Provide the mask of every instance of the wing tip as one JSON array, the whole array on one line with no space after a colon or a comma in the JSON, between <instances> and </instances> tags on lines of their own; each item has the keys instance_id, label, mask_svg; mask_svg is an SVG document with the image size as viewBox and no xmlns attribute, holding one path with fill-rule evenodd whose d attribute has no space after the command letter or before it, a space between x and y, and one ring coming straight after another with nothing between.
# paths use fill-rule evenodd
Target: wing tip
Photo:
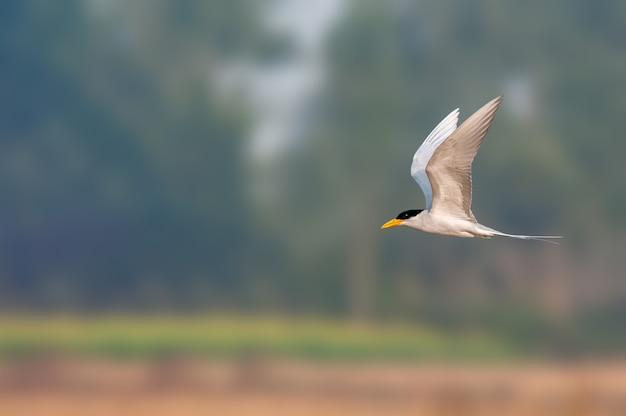
<instances>
[{"instance_id":1,"label":"wing tip","mask_svg":"<svg viewBox=\"0 0 626 416\"><path fill-rule=\"evenodd\" d=\"M503 95L500 95L492 99L489 103L490 104L494 104L498 106L502 103L503 99Z\"/></svg>"}]
</instances>

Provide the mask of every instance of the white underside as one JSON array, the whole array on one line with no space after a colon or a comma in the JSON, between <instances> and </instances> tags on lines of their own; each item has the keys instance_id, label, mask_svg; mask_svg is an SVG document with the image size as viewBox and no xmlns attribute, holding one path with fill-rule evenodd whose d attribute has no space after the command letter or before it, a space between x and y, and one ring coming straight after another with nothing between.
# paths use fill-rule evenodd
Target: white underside
<instances>
[{"instance_id":1,"label":"white underside","mask_svg":"<svg viewBox=\"0 0 626 416\"><path fill-rule=\"evenodd\" d=\"M516 235L503 233L473 221L467 220L445 215L439 215L433 214L426 210L424 210L416 216L405 220L401 225L405 226L429 233L469 238L479 237L482 238L490 238L494 236L502 236L521 239L546 241L551 243L558 244L557 242L548 239L552 239L563 238L560 236L538 236Z\"/></svg>"}]
</instances>

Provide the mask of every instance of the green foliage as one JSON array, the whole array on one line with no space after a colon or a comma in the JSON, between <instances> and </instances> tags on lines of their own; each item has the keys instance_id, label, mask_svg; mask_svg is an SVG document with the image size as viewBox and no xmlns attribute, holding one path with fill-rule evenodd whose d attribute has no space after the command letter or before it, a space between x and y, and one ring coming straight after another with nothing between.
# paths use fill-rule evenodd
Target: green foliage
<instances>
[{"instance_id":1,"label":"green foliage","mask_svg":"<svg viewBox=\"0 0 626 416\"><path fill-rule=\"evenodd\" d=\"M418 326L405 326L357 325L317 319L286 320L273 318L159 317L135 317L119 316L103 318L5 318L0 321L0 356L7 357L40 353L105 356L125 358L142 358L175 354L188 354L212 357L285 357L331 360L357 360L368 359L391 360L499 360L513 358L514 352L503 343L479 333L449 334Z\"/></svg>"},{"instance_id":2,"label":"green foliage","mask_svg":"<svg viewBox=\"0 0 626 416\"><path fill-rule=\"evenodd\" d=\"M148 14L138 2L129 2L122 7L66 1L56 8L29 1L2 3L0 14L10 22L2 27L1 74L4 85L2 97L0 189L5 197L2 209L5 223L2 235L4 287L0 300L6 307L100 309L115 305L140 309L175 305L180 308L190 303L185 293L194 290L198 276L203 276L205 292L210 285L226 299L242 273L237 264L238 250L247 247L248 209L245 202L243 138L247 129L246 115L222 103L206 83L207 65L225 50L245 49L249 32L235 28L241 25L254 30L248 22L249 9L240 2L158 2L152 3ZM197 47L203 50L202 62L198 62ZM218 32L207 35L202 27Z\"/></svg>"}]
</instances>

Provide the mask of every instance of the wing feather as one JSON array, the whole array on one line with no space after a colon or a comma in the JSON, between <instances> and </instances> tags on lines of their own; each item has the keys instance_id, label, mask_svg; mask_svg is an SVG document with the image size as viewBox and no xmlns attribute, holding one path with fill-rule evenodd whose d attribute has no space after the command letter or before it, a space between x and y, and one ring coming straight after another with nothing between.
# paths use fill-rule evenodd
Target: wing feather
<instances>
[{"instance_id":1,"label":"wing feather","mask_svg":"<svg viewBox=\"0 0 626 416\"><path fill-rule=\"evenodd\" d=\"M432 188L432 207L430 211L434 214L442 214L472 221L476 221L471 209L472 189L471 164L501 102L503 97L496 97L474 113L464 122L442 143L436 148L425 169Z\"/></svg>"},{"instance_id":2,"label":"wing feather","mask_svg":"<svg viewBox=\"0 0 626 416\"><path fill-rule=\"evenodd\" d=\"M427 137L423 143L419 148L414 155L411 167L411 175L421 188L425 198L427 210L431 208L432 198L433 193L429 179L426 173L426 167L433 154L439 145L454 132L457 127L459 113L459 109L457 108L444 118Z\"/></svg>"}]
</instances>

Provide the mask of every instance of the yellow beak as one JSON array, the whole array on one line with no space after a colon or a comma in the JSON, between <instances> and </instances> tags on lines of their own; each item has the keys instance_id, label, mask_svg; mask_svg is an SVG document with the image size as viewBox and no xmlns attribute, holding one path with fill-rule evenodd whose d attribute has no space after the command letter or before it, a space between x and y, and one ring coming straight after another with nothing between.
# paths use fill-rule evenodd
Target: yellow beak
<instances>
[{"instance_id":1,"label":"yellow beak","mask_svg":"<svg viewBox=\"0 0 626 416\"><path fill-rule=\"evenodd\" d=\"M404 221L396 218L395 218L388 221L384 224L381 227L381 229L389 228L389 227L401 225Z\"/></svg>"}]
</instances>

